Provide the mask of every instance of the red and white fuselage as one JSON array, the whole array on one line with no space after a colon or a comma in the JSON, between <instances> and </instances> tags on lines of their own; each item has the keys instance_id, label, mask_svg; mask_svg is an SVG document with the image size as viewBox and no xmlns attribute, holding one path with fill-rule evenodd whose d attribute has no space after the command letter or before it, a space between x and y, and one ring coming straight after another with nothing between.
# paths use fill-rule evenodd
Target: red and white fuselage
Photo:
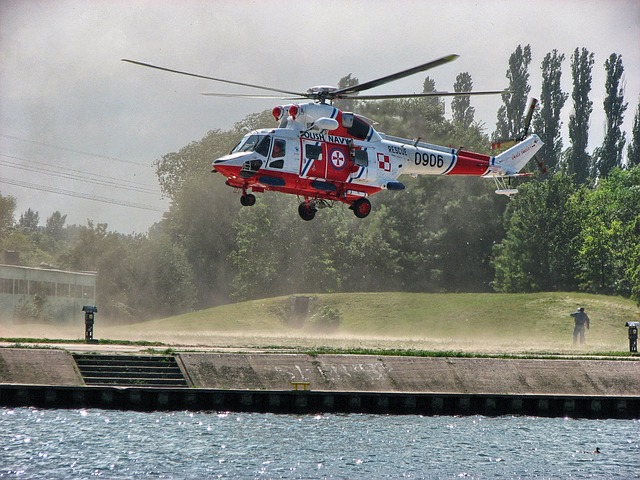
<instances>
[{"instance_id":1,"label":"red and white fuselage","mask_svg":"<svg viewBox=\"0 0 640 480\"><path fill-rule=\"evenodd\" d=\"M369 214L370 204L366 198L384 189L401 190L405 186L397 179L402 175L465 175L487 177L504 177L515 176L543 145L537 135L532 135L512 148L496 156L492 156L385 135L377 132L369 120L356 114L344 112L328 104L309 103L276 107L272 112L280 124L277 128L256 130L247 134L231 153L214 161L213 169L228 178L227 184L242 190L244 199L248 192L261 192L271 190L302 196L312 208L317 201L338 201L350 205L359 217Z\"/></svg>"}]
</instances>

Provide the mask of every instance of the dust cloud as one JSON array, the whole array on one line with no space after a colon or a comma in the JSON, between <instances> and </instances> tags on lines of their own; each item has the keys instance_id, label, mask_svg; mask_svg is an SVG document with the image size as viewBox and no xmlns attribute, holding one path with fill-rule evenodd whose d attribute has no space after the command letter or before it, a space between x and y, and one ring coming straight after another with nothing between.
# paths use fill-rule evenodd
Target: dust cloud
<instances>
[{"instance_id":1,"label":"dust cloud","mask_svg":"<svg viewBox=\"0 0 640 480\"><path fill-rule=\"evenodd\" d=\"M106 340L110 343L125 342L159 342L163 345L152 348L172 348L180 350L240 350L299 351L324 348L340 350L409 351L422 351L491 354L568 354L626 351L624 339L614 343L588 338L586 345L573 345L570 336L560 339L542 334L529 335L525 338L505 335L488 333L468 339L461 335L454 337L424 337L359 335L354 333L314 334L298 330L280 332L250 331L184 331L169 329L150 328L144 323L130 325L104 326L97 323L94 329L94 338ZM75 341L84 339L84 324L79 321L79 325L21 324L0 325L0 337L5 339L5 345L20 343L20 339L38 339L45 343L46 339ZM140 345L140 350L147 349L149 345Z\"/></svg>"}]
</instances>

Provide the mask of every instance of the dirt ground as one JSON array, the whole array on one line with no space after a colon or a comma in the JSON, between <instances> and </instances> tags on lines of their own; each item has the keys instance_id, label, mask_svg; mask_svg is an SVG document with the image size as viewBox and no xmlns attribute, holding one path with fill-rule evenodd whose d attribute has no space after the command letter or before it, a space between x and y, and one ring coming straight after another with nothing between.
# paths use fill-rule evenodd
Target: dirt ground
<instances>
[{"instance_id":1,"label":"dirt ground","mask_svg":"<svg viewBox=\"0 0 640 480\"><path fill-rule=\"evenodd\" d=\"M155 349L172 348L176 350L235 351L285 350L298 351L326 347L338 349L405 350L491 354L558 354L562 355L607 354L614 352L628 352L628 342L622 330L618 343L600 341L596 335L587 334L586 345L573 345L571 337L559 339L541 334L532 334L526 338L486 335L481 338L458 337L454 338L422 337L411 338L402 336L340 335L303 334L299 331L283 334L260 332L222 332L212 331L186 332L146 330L137 325L104 326L97 323L94 330L94 338L131 342L142 341L163 343ZM57 339L84 340L84 325L64 325L60 326L27 324L20 325L2 324L0 328L0 338ZM143 350L150 347L124 346L111 345L109 349L125 351ZM76 344L71 349L78 351L95 351L95 346Z\"/></svg>"}]
</instances>

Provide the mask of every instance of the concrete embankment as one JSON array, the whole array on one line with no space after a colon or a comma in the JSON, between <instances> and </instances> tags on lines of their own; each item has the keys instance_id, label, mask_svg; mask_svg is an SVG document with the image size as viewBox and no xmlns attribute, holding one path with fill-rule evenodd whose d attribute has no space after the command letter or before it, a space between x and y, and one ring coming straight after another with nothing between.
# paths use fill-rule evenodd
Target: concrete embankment
<instances>
[{"instance_id":1,"label":"concrete embankment","mask_svg":"<svg viewBox=\"0 0 640 480\"><path fill-rule=\"evenodd\" d=\"M100 386L86 386L72 355L64 351L8 348L0 350L0 405L21 406L89 408L119 408L141 410L161 410L184 409L299 413L322 412L354 412L406 414L516 414L605 418L640 418L640 361L499 359L491 358L436 358L348 355L223 354L205 353L182 353L175 356L191 388L155 388Z\"/></svg>"},{"instance_id":2,"label":"concrete embankment","mask_svg":"<svg viewBox=\"0 0 640 480\"><path fill-rule=\"evenodd\" d=\"M428 392L474 394L640 395L640 361L578 360L546 360L524 359L417 357L346 355L291 355L269 354L256 355L244 354L229 355L225 354L186 353L179 356L194 385L200 388L227 389L276 390L289 389L291 381L308 381L312 390L388 392Z\"/></svg>"}]
</instances>

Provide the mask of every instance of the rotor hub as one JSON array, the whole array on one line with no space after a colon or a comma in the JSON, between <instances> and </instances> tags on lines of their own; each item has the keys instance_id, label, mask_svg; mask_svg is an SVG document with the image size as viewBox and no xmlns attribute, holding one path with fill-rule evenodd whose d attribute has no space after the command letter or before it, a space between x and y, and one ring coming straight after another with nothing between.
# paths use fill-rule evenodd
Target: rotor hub
<instances>
[{"instance_id":1,"label":"rotor hub","mask_svg":"<svg viewBox=\"0 0 640 480\"><path fill-rule=\"evenodd\" d=\"M330 86L324 86L313 86L307 90L307 94L312 98L317 99L320 103L324 103L328 98L332 98L332 94L338 90L336 87Z\"/></svg>"}]
</instances>

